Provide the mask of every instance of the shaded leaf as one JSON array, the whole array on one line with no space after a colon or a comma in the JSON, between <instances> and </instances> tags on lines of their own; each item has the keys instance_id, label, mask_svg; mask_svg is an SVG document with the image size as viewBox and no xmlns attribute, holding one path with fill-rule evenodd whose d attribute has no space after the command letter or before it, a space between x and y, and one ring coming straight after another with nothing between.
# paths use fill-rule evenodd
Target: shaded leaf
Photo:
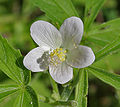
<instances>
[{"instance_id":1,"label":"shaded leaf","mask_svg":"<svg viewBox=\"0 0 120 107\"><path fill-rule=\"evenodd\" d=\"M111 43L107 45L95 54L96 58L95 61L97 61L110 54L116 53L116 52L120 51L120 38L119 36L116 40Z\"/></svg>"},{"instance_id":2,"label":"shaded leaf","mask_svg":"<svg viewBox=\"0 0 120 107\"><path fill-rule=\"evenodd\" d=\"M107 72L102 69L93 67L90 67L88 68L90 73L91 73L98 78L104 82L118 89L120 89L120 75L115 74L113 73Z\"/></svg>"},{"instance_id":3,"label":"shaded leaf","mask_svg":"<svg viewBox=\"0 0 120 107\"><path fill-rule=\"evenodd\" d=\"M30 86L26 86L24 90L24 87L23 90L20 90L20 96L19 94L15 102L14 107L38 107L38 101L37 96L35 92Z\"/></svg>"},{"instance_id":4,"label":"shaded leaf","mask_svg":"<svg viewBox=\"0 0 120 107\"><path fill-rule=\"evenodd\" d=\"M0 99L0 107L13 107L14 103L14 102L16 99L16 97L19 91L17 91L13 93L8 95L9 96L3 97L5 98Z\"/></svg>"},{"instance_id":5,"label":"shaded leaf","mask_svg":"<svg viewBox=\"0 0 120 107\"><path fill-rule=\"evenodd\" d=\"M5 97L19 90L19 87L16 85L0 85L0 99Z\"/></svg>"},{"instance_id":6,"label":"shaded leaf","mask_svg":"<svg viewBox=\"0 0 120 107\"><path fill-rule=\"evenodd\" d=\"M110 43L120 35L120 26L119 28L120 24L120 18L116 19L115 19L102 24L98 25L92 27L91 31L89 31L89 33L87 35L87 39L88 41L93 43L96 44L101 45L99 46L104 46L109 43Z\"/></svg>"},{"instance_id":7,"label":"shaded leaf","mask_svg":"<svg viewBox=\"0 0 120 107\"><path fill-rule=\"evenodd\" d=\"M85 27L85 31L87 32L95 19L99 11L104 4L106 0L85 0L85 24L84 22Z\"/></svg>"},{"instance_id":8,"label":"shaded leaf","mask_svg":"<svg viewBox=\"0 0 120 107\"><path fill-rule=\"evenodd\" d=\"M94 44L92 45L96 44L103 47L104 46L108 44L109 43L111 43L107 40L104 40L96 37L90 36L88 36L87 39L88 42Z\"/></svg>"},{"instance_id":9,"label":"shaded leaf","mask_svg":"<svg viewBox=\"0 0 120 107\"><path fill-rule=\"evenodd\" d=\"M78 103L76 107L87 107L87 101L88 87L88 74L86 70L87 69L82 69L79 73L79 82L76 88L76 92L75 99Z\"/></svg>"},{"instance_id":10,"label":"shaded leaf","mask_svg":"<svg viewBox=\"0 0 120 107\"><path fill-rule=\"evenodd\" d=\"M46 13L46 14L53 22L58 24L61 25L66 18L73 16L78 16L78 15L71 1L72 0L35 0L35 4L43 11Z\"/></svg>"},{"instance_id":11,"label":"shaded leaf","mask_svg":"<svg viewBox=\"0 0 120 107\"><path fill-rule=\"evenodd\" d=\"M30 71L26 70L23 65L22 62L22 56L20 52L20 51L13 49L8 43L6 39L4 39L1 35L0 38L0 70L2 71L12 79L18 83L21 84L25 83L23 84L28 84L28 83L30 80Z\"/></svg>"}]
</instances>

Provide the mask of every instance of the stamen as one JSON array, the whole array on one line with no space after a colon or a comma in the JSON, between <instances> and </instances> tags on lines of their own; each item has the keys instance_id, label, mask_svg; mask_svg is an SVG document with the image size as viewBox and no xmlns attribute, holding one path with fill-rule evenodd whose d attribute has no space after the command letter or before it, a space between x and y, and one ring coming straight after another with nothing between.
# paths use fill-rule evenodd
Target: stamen
<instances>
[{"instance_id":1,"label":"stamen","mask_svg":"<svg viewBox=\"0 0 120 107\"><path fill-rule=\"evenodd\" d=\"M63 48L55 48L57 49L53 50L54 51L50 53L50 63L56 66L57 65L63 62L64 60L65 62L65 59L67 51L62 49Z\"/></svg>"}]
</instances>

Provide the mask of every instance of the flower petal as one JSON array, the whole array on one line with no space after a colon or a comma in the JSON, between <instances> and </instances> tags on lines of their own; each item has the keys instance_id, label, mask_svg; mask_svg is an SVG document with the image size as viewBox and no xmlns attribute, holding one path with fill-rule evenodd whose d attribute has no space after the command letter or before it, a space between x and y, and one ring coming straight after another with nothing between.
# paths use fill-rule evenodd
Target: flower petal
<instances>
[{"instance_id":1,"label":"flower petal","mask_svg":"<svg viewBox=\"0 0 120 107\"><path fill-rule=\"evenodd\" d=\"M31 35L34 41L40 46L48 47L54 49L59 48L60 47L62 42L62 38L60 32L51 24L45 21L38 21L34 22L31 26L30 31L31 31Z\"/></svg>"},{"instance_id":2,"label":"flower petal","mask_svg":"<svg viewBox=\"0 0 120 107\"><path fill-rule=\"evenodd\" d=\"M41 48L43 47L39 47L35 48L28 53L24 58L23 63L26 68L34 72L38 72L43 71L47 69L48 69L48 59L49 55L48 54L48 50L46 49Z\"/></svg>"},{"instance_id":3,"label":"flower petal","mask_svg":"<svg viewBox=\"0 0 120 107\"><path fill-rule=\"evenodd\" d=\"M72 66L73 67L78 68L82 68L86 67L90 65L94 62L95 58L95 56L91 48L90 48L86 46L78 46L78 47L73 49L70 51L68 51L67 58L66 60L67 64Z\"/></svg>"},{"instance_id":4,"label":"flower petal","mask_svg":"<svg viewBox=\"0 0 120 107\"><path fill-rule=\"evenodd\" d=\"M49 66L49 70L50 74L54 80L58 83L63 84L67 82L72 79L73 75L73 68L69 66L64 62L60 64L56 67L55 66L50 64Z\"/></svg>"},{"instance_id":5,"label":"flower petal","mask_svg":"<svg viewBox=\"0 0 120 107\"><path fill-rule=\"evenodd\" d=\"M74 47L72 46L78 45L80 42L82 38L83 32L83 23L81 19L76 17L71 17L67 19L66 19L62 25L60 29L60 32L62 36L62 40L63 42L62 46L68 49L70 49Z\"/></svg>"}]
</instances>

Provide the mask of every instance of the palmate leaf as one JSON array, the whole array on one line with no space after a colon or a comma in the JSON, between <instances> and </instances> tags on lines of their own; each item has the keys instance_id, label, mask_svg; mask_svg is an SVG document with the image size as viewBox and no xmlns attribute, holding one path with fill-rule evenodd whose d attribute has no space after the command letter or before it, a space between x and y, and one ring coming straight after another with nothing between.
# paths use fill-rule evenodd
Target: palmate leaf
<instances>
[{"instance_id":1,"label":"palmate leaf","mask_svg":"<svg viewBox=\"0 0 120 107\"><path fill-rule=\"evenodd\" d=\"M87 101L88 87L88 74L86 70L87 69L82 69L79 73L79 82L76 88L76 93L75 97L76 95L75 99L77 102L78 103L76 107L87 107Z\"/></svg>"},{"instance_id":2,"label":"palmate leaf","mask_svg":"<svg viewBox=\"0 0 120 107\"><path fill-rule=\"evenodd\" d=\"M12 97L16 98L15 102L12 104L12 107L38 107L38 101L37 96L35 92L30 86L26 86L20 87L17 85L0 85L0 99L5 97L9 95L13 95L14 92L16 94ZM17 99L16 97L17 95Z\"/></svg>"},{"instance_id":3,"label":"palmate leaf","mask_svg":"<svg viewBox=\"0 0 120 107\"><path fill-rule=\"evenodd\" d=\"M36 0L32 3L35 3L42 11L46 13L47 16L55 23L61 25L66 18L73 16L78 16L78 15L71 1L72 0Z\"/></svg>"},{"instance_id":4,"label":"palmate leaf","mask_svg":"<svg viewBox=\"0 0 120 107\"><path fill-rule=\"evenodd\" d=\"M118 18L113 20L112 20L102 24L94 26L92 28L87 35L87 37L86 37L88 41L94 43L94 44L98 44L100 46L104 46L108 44L109 43L110 43L117 38L120 34L120 26L119 28L120 24L120 18Z\"/></svg>"},{"instance_id":5,"label":"palmate leaf","mask_svg":"<svg viewBox=\"0 0 120 107\"><path fill-rule=\"evenodd\" d=\"M17 98L14 104L14 107L38 107L38 101L37 96L33 89L29 86L27 86L21 90L20 89L20 93Z\"/></svg>"},{"instance_id":6,"label":"palmate leaf","mask_svg":"<svg viewBox=\"0 0 120 107\"><path fill-rule=\"evenodd\" d=\"M19 90L20 88L16 85L0 85L0 99L5 97Z\"/></svg>"},{"instance_id":7,"label":"palmate leaf","mask_svg":"<svg viewBox=\"0 0 120 107\"><path fill-rule=\"evenodd\" d=\"M3 97L5 98L0 99L0 107L13 107L14 103L16 99L17 93L18 95L17 91L13 93L8 95L9 96Z\"/></svg>"},{"instance_id":8,"label":"palmate leaf","mask_svg":"<svg viewBox=\"0 0 120 107\"><path fill-rule=\"evenodd\" d=\"M99 11L105 2L107 0L85 0L85 17L84 15L85 19L84 22L85 28L85 32L88 32L90 27L95 19Z\"/></svg>"},{"instance_id":9,"label":"palmate leaf","mask_svg":"<svg viewBox=\"0 0 120 107\"><path fill-rule=\"evenodd\" d=\"M20 52L12 48L8 43L6 39L4 39L1 35L0 37L0 70L2 71L12 79L18 83L19 83L19 85L25 84L29 84L28 83L30 80L30 71L26 70L23 65L22 62L22 56Z\"/></svg>"},{"instance_id":10,"label":"palmate leaf","mask_svg":"<svg viewBox=\"0 0 120 107\"><path fill-rule=\"evenodd\" d=\"M94 67L88 67L89 72L91 73L98 78L104 82L116 88L116 89L120 89L120 75L115 74L108 72L107 72L102 69Z\"/></svg>"}]
</instances>

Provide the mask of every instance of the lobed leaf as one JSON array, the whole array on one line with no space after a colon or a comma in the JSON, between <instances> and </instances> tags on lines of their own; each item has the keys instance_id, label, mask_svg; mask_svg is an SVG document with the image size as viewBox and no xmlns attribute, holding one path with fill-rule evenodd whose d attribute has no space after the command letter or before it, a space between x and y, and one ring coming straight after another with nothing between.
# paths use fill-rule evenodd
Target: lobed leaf
<instances>
[{"instance_id":1,"label":"lobed leaf","mask_svg":"<svg viewBox=\"0 0 120 107\"><path fill-rule=\"evenodd\" d=\"M6 39L4 39L1 35L0 38L0 70L2 71L12 79L18 83L21 84L28 84L28 83L30 80L30 71L26 70L23 65L22 62L22 56L20 52L20 51L13 49L8 43Z\"/></svg>"},{"instance_id":2,"label":"lobed leaf","mask_svg":"<svg viewBox=\"0 0 120 107\"><path fill-rule=\"evenodd\" d=\"M14 104L14 107L38 107L38 101L37 96L35 92L30 86L26 86L24 90L24 87L23 90L20 90L20 96L19 94Z\"/></svg>"},{"instance_id":3,"label":"lobed leaf","mask_svg":"<svg viewBox=\"0 0 120 107\"><path fill-rule=\"evenodd\" d=\"M88 67L89 72L91 73L98 78L104 82L118 89L120 89L120 75L115 74L108 72L104 71L103 69L92 67Z\"/></svg>"},{"instance_id":4,"label":"lobed leaf","mask_svg":"<svg viewBox=\"0 0 120 107\"><path fill-rule=\"evenodd\" d=\"M44 12L45 12L48 17L55 23L61 25L66 18L73 16L78 16L78 15L71 1L72 0L35 0L35 4Z\"/></svg>"},{"instance_id":5,"label":"lobed leaf","mask_svg":"<svg viewBox=\"0 0 120 107\"><path fill-rule=\"evenodd\" d=\"M0 85L0 99L5 97L19 90L19 87L16 85Z\"/></svg>"}]
</instances>

